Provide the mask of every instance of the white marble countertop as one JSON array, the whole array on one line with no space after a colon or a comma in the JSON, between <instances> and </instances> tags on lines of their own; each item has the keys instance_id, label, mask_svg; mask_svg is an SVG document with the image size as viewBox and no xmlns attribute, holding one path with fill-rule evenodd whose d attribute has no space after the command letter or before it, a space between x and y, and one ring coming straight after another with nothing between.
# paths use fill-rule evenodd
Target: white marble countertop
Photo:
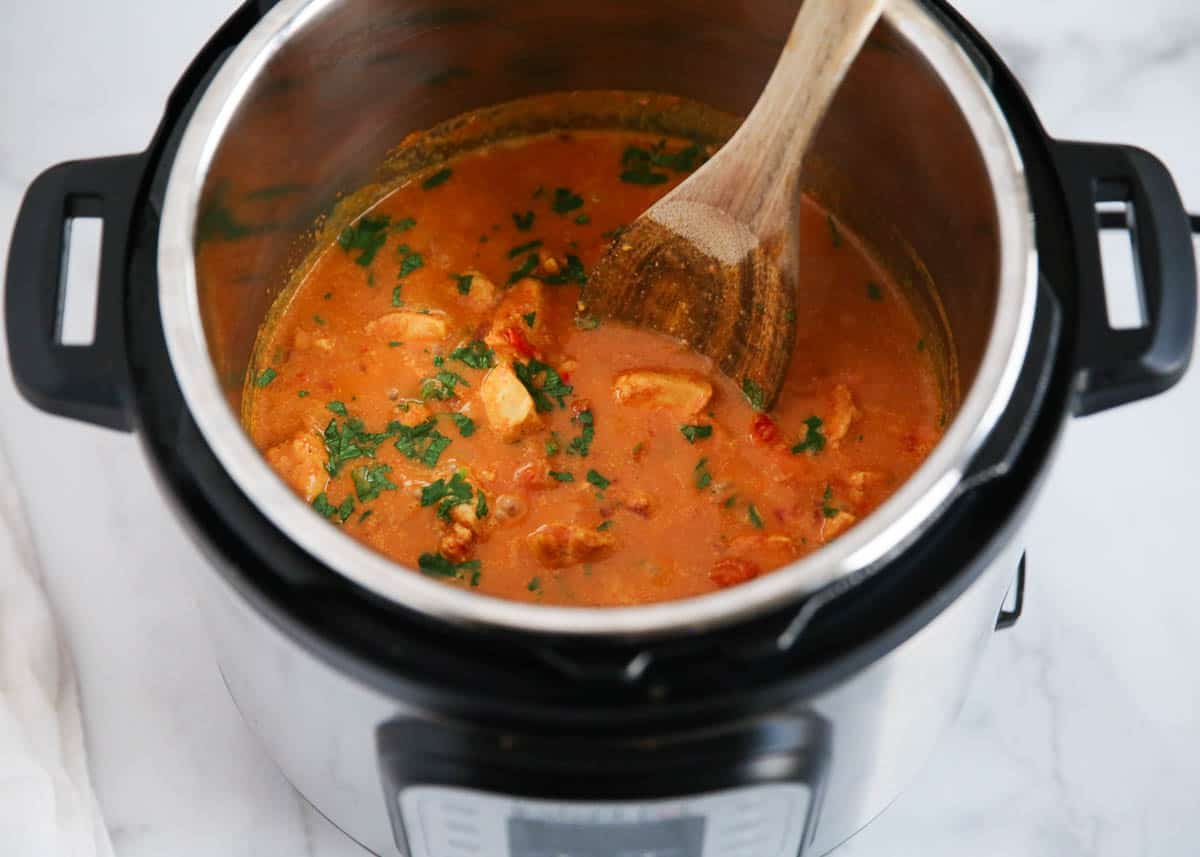
<instances>
[{"instance_id":1,"label":"white marble countertop","mask_svg":"<svg viewBox=\"0 0 1200 857\"><path fill-rule=\"evenodd\" d=\"M1195 520L1200 416L1200 370L1161 398L1072 424L1029 537L1027 612L1013 631L995 637L960 719L920 777L883 817L839 852L849 857L971 854L975 857L1122 857L1195 853L1200 836L1200 632L1200 531ZM1 430L30 511L52 598L78 665L94 781L120 857L227 857L363 855L302 803L254 743L223 690L181 572L202 560L158 499L135 438L42 415L19 398L7 373L0 375ZM139 150L148 140L170 87L206 38L234 6L233 0L86 2L50 0L10 5L0 28L0 254L4 254L20 194L39 170L60 160ZM1167 162L1192 210L1200 210L1200 9L1190 0L961 0L960 6L1014 67L1051 132L1059 136L1136 143Z\"/></svg>"}]
</instances>

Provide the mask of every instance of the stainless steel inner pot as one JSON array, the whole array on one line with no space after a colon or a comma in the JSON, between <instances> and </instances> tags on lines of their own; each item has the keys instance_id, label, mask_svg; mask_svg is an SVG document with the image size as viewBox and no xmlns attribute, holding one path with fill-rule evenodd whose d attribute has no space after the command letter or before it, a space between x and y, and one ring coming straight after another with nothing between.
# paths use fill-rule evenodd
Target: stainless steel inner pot
<instances>
[{"instance_id":1,"label":"stainless steel inner pot","mask_svg":"<svg viewBox=\"0 0 1200 857\"><path fill-rule=\"evenodd\" d=\"M425 0L282 0L226 59L188 122L170 174L159 236L159 288L165 334L173 369L196 422L221 463L255 504L296 542L331 568L383 597L453 622L576 635L642 636L715 626L788 602L896 554L952 495L1012 393L1031 327L1036 269L1032 213L1017 148L990 91L950 34L914 0L893 0L834 102L806 166L807 188L871 245L903 282L935 285L949 325L962 389L961 404L942 441L915 475L871 516L822 551L730 591L675 602L626 608L546 607L509 602L453 588L404 569L318 520L272 471L238 423L239 397L255 334L292 266L312 248L311 222L341 195L371 180L387 153L406 135L475 108L539 93L594 89L653 90L683 95L744 116L766 81L799 4L793 0L616 0L596 4ZM220 264L197 263L201 245L224 238Z\"/></svg>"}]
</instances>

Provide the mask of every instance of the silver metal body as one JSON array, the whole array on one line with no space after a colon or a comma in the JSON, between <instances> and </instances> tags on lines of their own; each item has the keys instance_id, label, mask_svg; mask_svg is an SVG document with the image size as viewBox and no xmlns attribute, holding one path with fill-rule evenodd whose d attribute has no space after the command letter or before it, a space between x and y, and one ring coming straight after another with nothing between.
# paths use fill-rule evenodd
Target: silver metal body
<instances>
[{"instance_id":1,"label":"silver metal body","mask_svg":"<svg viewBox=\"0 0 1200 857\"><path fill-rule=\"evenodd\" d=\"M395 843L379 775L375 738L377 726L403 713L425 716L401 700L390 698L335 669L279 631L236 594L219 574L205 574L201 582L201 602L227 686L240 710L289 781L327 818L374 853L391 857L403 854ZM822 715L831 726L829 760L822 797L812 821L816 834L806 855L825 854L868 823L900 793L929 755L936 741L958 712L1020 558L1019 541L1012 542L956 601L924 628L888 654L816 698L793 700L793 707ZM504 857L504 850L487 851L488 857Z\"/></svg>"},{"instance_id":2,"label":"silver metal body","mask_svg":"<svg viewBox=\"0 0 1200 857\"><path fill-rule=\"evenodd\" d=\"M749 109L770 72L798 3L782 0L730 4L722 0L630 0L585 5L542 0L513 3L466 0L452 5L414 0L283 0L234 50L203 95L183 135L168 182L159 239L160 302L170 360L190 411L221 464L276 526L324 563L374 593L448 621L583 636L651 636L712 627L775 607L897 554L953 494L1011 395L1026 349L1032 320L1036 265L1029 200L1017 149L991 94L958 44L913 0L895 0L849 73L805 162L807 188L868 242L916 296L936 287L945 311L927 307L929 318L953 331L951 354L963 396L943 440L909 481L865 521L817 553L739 587L684 601L616 609L545 607L480 596L409 572L330 527L314 526L313 513L277 477L240 427L236 405L256 332L293 263L309 249L300 233L337 195L371 181L389 149L407 135L469 110L536 93L589 89L655 90L687 96L742 115ZM244 228L232 268L199 264L197 226L241 214L264 185L296 189L270 211L285 222Z\"/></svg>"},{"instance_id":3,"label":"silver metal body","mask_svg":"<svg viewBox=\"0 0 1200 857\"><path fill-rule=\"evenodd\" d=\"M498 626L566 635L621 638L663 636L714 627L785 603L898 553L954 493L1012 393L1031 331L1036 267L1029 199L1015 144L987 88L957 44L912 0L894 0L841 89L806 161L806 188L869 244L918 300L935 287L941 300L917 308L953 332L947 356L962 394L957 414L932 456L894 497L846 536L796 564L719 594L659 605L614 609L546 608L477 596L410 573L320 522L273 473L240 427L237 408L255 334L291 268L312 246L306 226L342 193L372 181L388 150L408 134L470 110L537 93L593 89L653 90L683 95L740 115L748 110L768 76L798 4L792 0L617 0L601 3L386 0L282 0L224 62L186 127L169 177L159 238L159 297L170 360L190 412L223 467L279 529L326 565L376 594L462 626ZM341 672L287 637L212 574L202 580L208 617L228 689L289 780L334 823L379 855L398 855L378 771L375 728L401 713L429 717ZM824 853L867 823L897 795L957 711L1019 559L1013 541L964 593L912 638L815 698L790 700L785 706L819 715L830 724L829 758L810 853ZM240 232L219 265L210 264L198 232L212 225ZM277 201L264 202L263 187L289 188ZM258 211L273 223L248 221Z\"/></svg>"}]
</instances>

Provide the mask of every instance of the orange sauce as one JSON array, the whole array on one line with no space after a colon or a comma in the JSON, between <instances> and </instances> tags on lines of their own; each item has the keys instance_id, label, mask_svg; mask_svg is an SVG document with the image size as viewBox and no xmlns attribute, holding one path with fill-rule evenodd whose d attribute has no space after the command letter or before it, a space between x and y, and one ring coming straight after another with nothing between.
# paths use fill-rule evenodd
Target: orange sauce
<instances>
[{"instance_id":1,"label":"orange sauce","mask_svg":"<svg viewBox=\"0 0 1200 857\"><path fill-rule=\"evenodd\" d=\"M940 437L942 415L936 373L913 312L886 271L875 264L855 238L808 200L799 225L804 278L796 346L785 386L772 413L758 414L740 388L702 357L663 336L578 316L579 280L611 244L612 236L700 164L684 142L624 131L589 131L524 138L470 152L396 189L326 249L260 339L247 421L253 439L283 477L333 525L398 562L466 588L510 599L566 605L628 605L697 595L742 582L810 553L866 516L912 473ZM669 156L659 164L622 156L630 146Z\"/></svg>"}]
</instances>

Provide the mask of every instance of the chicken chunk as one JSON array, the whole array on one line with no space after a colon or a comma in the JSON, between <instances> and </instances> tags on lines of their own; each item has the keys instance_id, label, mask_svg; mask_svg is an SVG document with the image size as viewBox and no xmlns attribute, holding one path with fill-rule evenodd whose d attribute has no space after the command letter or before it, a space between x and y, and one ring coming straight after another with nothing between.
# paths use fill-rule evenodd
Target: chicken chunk
<instances>
[{"instance_id":1,"label":"chicken chunk","mask_svg":"<svg viewBox=\"0 0 1200 857\"><path fill-rule=\"evenodd\" d=\"M838 510L834 517L824 517L821 523L820 538L823 543L827 543L837 537L857 521L857 516L843 510Z\"/></svg>"},{"instance_id":2,"label":"chicken chunk","mask_svg":"<svg viewBox=\"0 0 1200 857\"><path fill-rule=\"evenodd\" d=\"M634 370L617 375L612 389L617 403L669 409L682 416L691 416L702 410L712 398L712 384L702 378L683 373L645 370Z\"/></svg>"},{"instance_id":3,"label":"chicken chunk","mask_svg":"<svg viewBox=\"0 0 1200 857\"><path fill-rule=\"evenodd\" d=\"M267 450L266 457L272 466L289 485L309 502L326 489L329 479L325 466L326 456L322 441L315 434L305 431L282 443Z\"/></svg>"},{"instance_id":4,"label":"chicken chunk","mask_svg":"<svg viewBox=\"0 0 1200 857\"><path fill-rule=\"evenodd\" d=\"M489 371L480 386L480 395L489 424L504 440L512 442L530 432L542 428L533 398L509 365L502 363Z\"/></svg>"},{"instance_id":5,"label":"chicken chunk","mask_svg":"<svg viewBox=\"0 0 1200 857\"><path fill-rule=\"evenodd\" d=\"M839 384L833 389L831 406L828 417L825 421L825 433L827 440L831 445L836 446L846 435L852 423L859 414L850 390L844 384Z\"/></svg>"},{"instance_id":6,"label":"chicken chunk","mask_svg":"<svg viewBox=\"0 0 1200 857\"><path fill-rule=\"evenodd\" d=\"M575 525L547 524L539 527L527 536L527 542L539 563L548 568L564 568L584 562L597 560L608 554L615 547L616 541L612 534L584 528Z\"/></svg>"},{"instance_id":7,"label":"chicken chunk","mask_svg":"<svg viewBox=\"0 0 1200 857\"><path fill-rule=\"evenodd\" d=\"M437 341L445 338L448 332L448 325L444 316L407 310L401 310L388 313L368 323L366 332L388 341Z\"/></svg>"},{"instance_id":8,"label":"chicken chunk","mask_svg":"<svg viewBox=\"0 0 1200 857\"><path fill-rule=\"evenodd\" d=\"M544 285L534 278L526 278L517 282L504 296L497 307L491 327L485 338L486 343L497 351L524 359L534 356L550 343L549 327L543 322L545 302ZM527 317L531 317L534 323L530 326Z\"/></svg>"},{"instance_id":9,"label":"chicken chunk","mask_svg":"<svg viewBox=\"0 0 1200 857\"><path fill-rule=\"evenodd\" d=\"M463 273L463 278L470 276L469 290L463 299L473 308L479 311L488 310L495 306L499 298L499 291L495 284L478 270L471 269Z\"/></svg>"},{"instance_id":10,"label":"chicken chunk","mask_svg":"<svg viewBox=\"0 0 1200 857\"><path fill-rule=\"evenodd\" d=\"M732 557L726 557L717 561L710 570L709 575L710 580L719 587L724 588L743 583L760 575L761 571L760 567L754 562L740 558Z\"/></svg>"}]
</instances>

